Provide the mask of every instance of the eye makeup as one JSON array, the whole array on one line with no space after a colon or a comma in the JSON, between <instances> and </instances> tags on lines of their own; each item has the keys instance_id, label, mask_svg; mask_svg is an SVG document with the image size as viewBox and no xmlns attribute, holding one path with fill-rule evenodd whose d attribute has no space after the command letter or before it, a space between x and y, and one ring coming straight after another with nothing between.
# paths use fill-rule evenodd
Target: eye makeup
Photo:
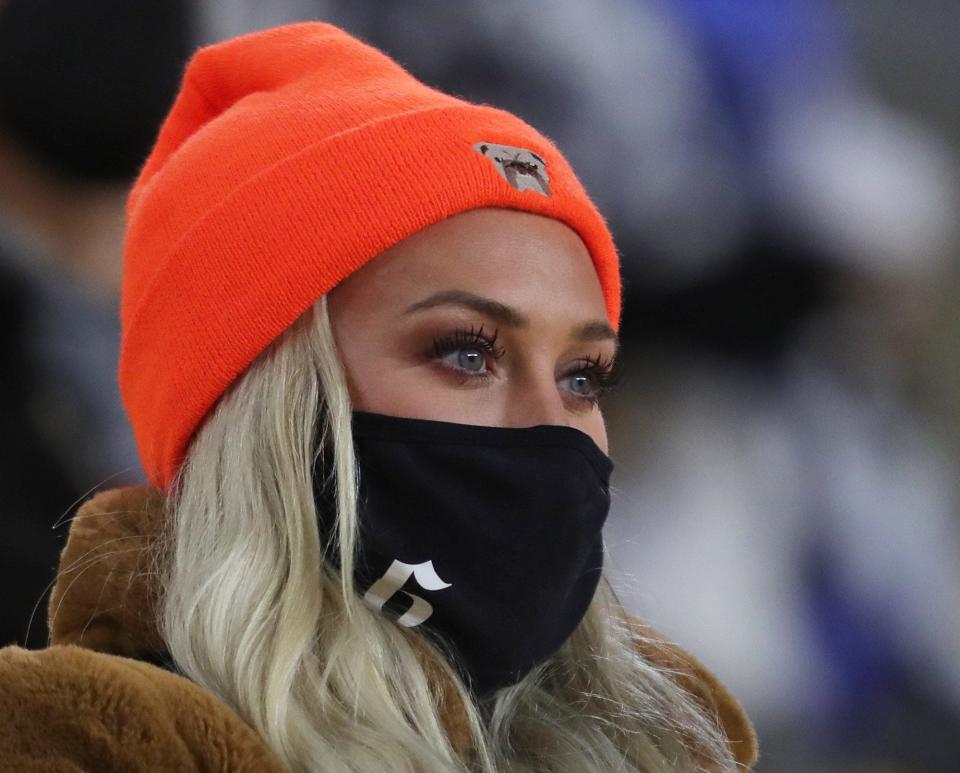
<instances>
[{"instance_id":1,"label":"eye makeup","mask_svg":"<svg viewBox=\"0 0 960 773\"><path fill-rule=\"evenodd\" d=\"M462 349L473 349L482 352L494 360L498 360L504 355L505 351L503 347L497 345L498 332L495 328L492 334L486 333L483 324L478 327L472 325L469 329L459 328L450 333L433 339L432 356L439 359L452 352Z\"/></svg>"},{"instance_id":2,"label":"eye makeup","mask_svg":"<svg viewBox=\"0 0 960 773\"><path fill-rule=\"evenodd\" d=\"M487 332L485 325L454 328L448 333L433 337L427 356L459 378L463 385L472 383L479 386L492 377L491 366L505 355L505 348L497 343L498 331ZM618 379L614 364L614 358L597 355L578 358L557 378L569 384L563 389L572 399L591 406L595 405L616 386ZM451 360L452 354L458 354L456 360ZM476 363L482 368L473 368Z\"/></svg>"}]
</instances>

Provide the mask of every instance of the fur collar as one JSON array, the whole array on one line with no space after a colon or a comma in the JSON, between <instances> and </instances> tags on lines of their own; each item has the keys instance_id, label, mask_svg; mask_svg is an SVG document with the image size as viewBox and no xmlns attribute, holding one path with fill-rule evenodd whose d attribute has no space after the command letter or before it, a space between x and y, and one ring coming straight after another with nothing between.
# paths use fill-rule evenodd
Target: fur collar
<instances>
[{"instance_id":1,"label":"fur collar","mask_svg":"<svg viewBox=\"0 0 960 773\"><path fill-rule=\"evenodd\" d=\"M73 644L104 653L157 662L165 656L164 647L156 627L155 612L157 601L155 548L164 515L162 494L149 486L106 490L85 503L74 517L66 547L61 556L59 574L49 603L49 621L52 644ZM682 687L718 717L737 761L748 768L756 761L757 745L755 733L740 704L713 674L689 654L639 622L631 621L643 638L638 646L647 660L672 672ZM467 738L462 706L445 704L443 713L447 730L456 745Z\"/></svg>"}]
</instances>

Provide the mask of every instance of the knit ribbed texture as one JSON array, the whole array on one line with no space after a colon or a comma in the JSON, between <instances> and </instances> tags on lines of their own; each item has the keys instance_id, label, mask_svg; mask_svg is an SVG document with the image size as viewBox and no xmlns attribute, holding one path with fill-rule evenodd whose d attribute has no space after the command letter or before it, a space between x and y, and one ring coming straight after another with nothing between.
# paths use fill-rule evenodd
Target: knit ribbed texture
<instances>
[{"instance_id":1,"label":"knit ribbed texture","mask_svg":"<svg viewBox=\"0 0 960 773\"><path fill-rule=\"evenodd\" d=\"M481 207L504 207L541 214L565 222L580 235L594 260L612 327L619 327L620 283L617 253L606 225L558 149L534 129L507 112L453 98L419 83L388 57L329 24L302 23L251 34L200 50L188 65L180 91L129 199L122 306L121 389L150 483L167 489L199 424L228 387L260 353L320 297L376 255L410 235L453 214ZM544 159L551 194L515 189L475 146L482 141L526 149Z\"/></svg>"}]
</instances>

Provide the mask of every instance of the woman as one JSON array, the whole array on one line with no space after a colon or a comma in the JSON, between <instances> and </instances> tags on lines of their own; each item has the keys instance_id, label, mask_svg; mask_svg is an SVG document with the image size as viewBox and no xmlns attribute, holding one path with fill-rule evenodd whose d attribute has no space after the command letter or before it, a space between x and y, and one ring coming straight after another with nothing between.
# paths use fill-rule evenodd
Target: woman
<instances>
[{"instance_id":1,"label":"woman","mask_svg":"<svg viewBox=\"0 0 960 773\"><path fill-rule=\"evenodd\" d=\"M608 509L611 466L598 399L609 383L620 311L618 258L605 225L556 147L518 119L494 108L468 104L421 85L387 57L328 25L309 23L248 35L198 52L129 201L122 318L121 386L152 488L117 490L93 498L75 517L50 609L54 645L38 654L10 648L0 654L8 722L0 732L0 751L21 770L58 761L95 770L495 771L730 770L755 758L753 731L734 699L694 660L627 617L601 578L601 528Z\"/></svg>"}]
</instances>

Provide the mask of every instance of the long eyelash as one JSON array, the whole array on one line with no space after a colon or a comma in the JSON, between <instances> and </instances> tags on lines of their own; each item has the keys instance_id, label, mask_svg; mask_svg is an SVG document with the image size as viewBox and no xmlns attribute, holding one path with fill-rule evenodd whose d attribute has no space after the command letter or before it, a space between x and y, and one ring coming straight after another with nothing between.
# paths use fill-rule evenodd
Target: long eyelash
<instances>
[{"instance_id":1,"label":"long eyelash","mask_svg":"<svg viewBox=\"0 0 960 773\"><path fill-rule=\"evenodd\" d=\"M460 329L449 335L434 338L431 354L436 358L440 358L453 351L466 348L475 348L489 355L495 360L500 359L505 353L503 347L496 344L499 332L495 329L491 335L484 332L484 328L482 325L478 328L471 326L470 330Z\"/></svg>"},{"instance_id":2,"label":"long eyelash","mask_svg":"<svg viewBox=\"0 0 960 773\"><path fill-rule=\"evenodd\" d=\"M578 397L589 402L596 403L604 396L616 388L620 382L620 372L615 366L613 358L605 359L599 356L593 357L585 357L572 369L564 375L568 376L585 373L591 375L597 385L597 391L596 395Z\"/></svg>"}]
</instances>

